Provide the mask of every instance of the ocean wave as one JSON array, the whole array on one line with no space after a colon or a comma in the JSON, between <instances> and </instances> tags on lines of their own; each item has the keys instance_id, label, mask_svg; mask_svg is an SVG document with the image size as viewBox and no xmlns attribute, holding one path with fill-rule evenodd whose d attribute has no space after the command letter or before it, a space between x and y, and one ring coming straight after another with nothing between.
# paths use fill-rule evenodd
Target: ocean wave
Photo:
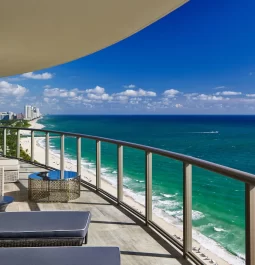
<instances>
[{"instance_id":1,"label":"ocean wave","mask_svg":"<svg viewBox=\"0 0 255 265\"><path fill-rule=\"evenodd\" d=\"M134 180L137 182L142 183L146 182L143 180Z\"/></svg>"},{"instance_id":2,"label":"ocean wave","mask_svg":"<svg viewBox=\"0 0 255 265\"><path fill-rule=\"evenodd\" d=\"M159 200L153 205L156 207L160 207L164 206L170 208L175 208L180 207L181 203L177 201L171 200Z\"/></svg>"},{"instance_id":3,"label":"ocean wave","mask_svg":"<svg viewBox=\"0 0 255 265\"><path fill-rule=\"evenodd\" d=\"M214 231L219 232L226 232L226 230L221 228L214 227L214 229L213 227Z\"/></svg>"},{"instance_id":4,"label":"ocean wave","mask_svg":"<svg viewBox=\"0 0 255 265\"><path fill-rule=\"evenodd\" d=\"M172 194L168 194L160 193L161 195L167 198L171 198L177 196L178 194L179 193Z\"/></svg>"},{"instance_id":5,"label":"ocean wave","mask_svg":"<svg viewBox=\"0 0 255 265\"><path fill-rule=\"evenodd\" d=\"M235 256L229 253L226 249L221 246L215 241L214 240L207 237L196 230L193 229L192 234L193 238L204 248L207 249L213 253L220 257L226 261L230 264L240 265L244 265L245 264L242 253L240 256Z\"/></svg>"},{"instance_id":6,"label":"ocean wave","mask_svg":"<svg viewBox=\"0 0 255 265\"><path fill-rule=\"evenodd\" d=\"M183 210L176 210L174 211L164 211L168 214L176 218L181 221L183 221ZM192 210L192 220L199 220L205 217L205 215L201 212L194 210Z\"/></svg>"}]
</instances>

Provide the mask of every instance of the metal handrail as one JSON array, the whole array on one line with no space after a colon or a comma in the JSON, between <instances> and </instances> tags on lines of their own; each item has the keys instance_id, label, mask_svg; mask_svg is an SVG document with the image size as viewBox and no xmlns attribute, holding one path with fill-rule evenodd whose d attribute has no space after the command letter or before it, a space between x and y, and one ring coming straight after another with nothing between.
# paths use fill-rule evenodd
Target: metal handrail
<instances>
[{"instance_id":1,"label":"metal handrail","mask_svg":"<svg viewBox=\"0 0 255 265\"><path fill-rule=\"evenodd\" d=\"M105 142L137 149L163 156L183 162L188 163L201 168L238 180L250 184L255 185L255 175L250 173L235 169L225 166L204 160L190 156L174 152L161 149L139 144L118 140L96 136L68 132L49 130L38 129L6 127L0 127L0 129L10 129L21 130L42 132L47 133L58 134L73 137L79 137L92 140Z\"/></svg>"},{"instance_id":2,"label":"metal handrail","mask_svg":"<svg viewBox=\"0 0 255 265\"><path fill-rule=\"evenodd\" d=\"M246 225L246 265L255 265L255 239L254 235L255 229L255 175L242 171L221 165L186 155L148 146L112 139L97 136L50 130L25 128L7 127L0 127L3 131L3 153L6 157L6 130L17 130L17 159L20 155L20 131L31 131L31 162L34 162L34 132L41 132L45 133L46 146L45 151L45 164L49 167L49 134L55 134L59 135L61 140L60 149L60 168L62 177L64 170L64 144L65 136L70 137L75 137L77 141L77 172L81 173L81 138L95 140L96 158L96 186L92 185L96 190L104 195L113 196L109 194L101 188L101 142L105 142L117 145L117 159L118 163L117 182L117 196L116 201L120 206L130 210L130 206L123 202L123 146L138 149L145 152L145 177L146 183L145 214L144 221L155 229L163 236L180 248L180 243L164 231L156 224L152 220L152 153L183 162L183 245L181 249L185 258L193 257L196 262L198 259L192 251L192 167L193 165L231 178L245 183L245 207L246 211L245 215ZM132 208L132 212L141 218L141 215ZM203 260L195 263L203 264Z\"/></svg>"}]
</instances>

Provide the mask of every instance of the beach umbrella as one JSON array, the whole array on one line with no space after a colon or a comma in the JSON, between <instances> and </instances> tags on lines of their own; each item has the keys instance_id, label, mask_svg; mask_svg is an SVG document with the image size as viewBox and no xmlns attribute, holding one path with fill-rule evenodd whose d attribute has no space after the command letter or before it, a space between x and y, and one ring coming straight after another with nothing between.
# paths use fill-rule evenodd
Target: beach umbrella
<instances>
[{"instance_id":1,"label":"beach umbrella","mask_svg":"<svg viewBox=\"0 0 255 265\"><path fill-rule=\"evenodd\" d=\"M0 20L0 77L14 75L38 70L65 63L79 58L95 52L126 38L161 18L185 3L188 0L36 0L0 0L1 15Z\"/></svg>"}]
</instances>

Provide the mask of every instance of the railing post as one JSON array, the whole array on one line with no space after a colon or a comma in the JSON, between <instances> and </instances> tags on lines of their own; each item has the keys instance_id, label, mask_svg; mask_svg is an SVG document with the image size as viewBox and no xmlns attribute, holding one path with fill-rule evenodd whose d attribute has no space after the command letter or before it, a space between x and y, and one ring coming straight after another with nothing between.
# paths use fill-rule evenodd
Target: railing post
<instances>
[{"instance_id":1,"label":"railing post","mask_svg":"<svg viewBox=\"0 0 255 265\"><path fill-rule=\"evenodd\" d=\"M117 168L118 166L117 179L117 195L118 203L119 203L123 201L123 147L122 145L118 145L117 147L118 155L118 161Z\"/></svg>"},{"instance_id":2,"label":"railing post","mask_svg":"<svg viewBox=\"0 0 255 265\"><path fill-rule=\"evenodd\" d=\"M81 176L81 137L77 137L76 139L77 141L77 175L80 176Z\"/></svg>"},{"instance_id":3,"label":"railing post","mask_svg":"<svg viewBox=\"0 0 255 265\"><path fill-rule=\"evenodd\" d=\"M98 141L97 139L96 144L96 188L97 190L101 188L101 141Z\"/></svg>"},{"instance_id":4,"label":"railing post","mask_svg":"<svg viewBox=\"0 0 255 265\"><path fill-rule=\"evenodd\" d=\"M148 221L151 221L152 219L152 153L150 152L146 152L145 156L145 160L146 178L146 198L145 205L146 203L145 209L145 213L146 223L148 226Z\"/></svg>"},{"instance_id":5,"label":"railing post","mask_svg":"<svg viewBox=\"0 0 255 265\"><path fill-rule=\"evenodd\" d=\"M31 162L34 162L34 131L31 131Z\"/></svg>"},{"instance_id":6,"label":"railing post","mask_svg":"<svg viewBox=\"0 0 255 265\"><path fill-rule=\"evenodd\" d=\"M184 162L183 165L183 183L184 187L183 196L183 255L186 259L187 254L192 251L192 165Z\"/></svg>"},{"instance_id":7,"label":"railing post","mask_svg":"<svg viewBox=\"0 0 255 265\"><path fill-rule=\"evenodd\" d=\"M17 129L17 144L16 149L17 147L16 153L16 157L19 158L20 158L20 131L21 130Z\"/></svg>"},{"instance_id":8,"label":"railing post","mask_svg":"<svg viewBox=\"0 0 255 265\"><path fill-rule=\"evenodd\" d=\"M6 148L7 150L6 141L6 128L4 128L3 131L3 155L6 156Z\"/></svg>"},{"instance_id":9,"label":"railing post","mask_svg":"<svg viewBox=\"0 0 255 265\"><path fill-rule=\"evenodd\" d=\"M64 134L62 134L61 137L61 146L60 150L61 148L60 155L60 165L61 175L61 179L64 179Z\"/></svg>"},{"instance_id":10,"label":"railing post","mask_svg":"<svg viewBox=\"0 0 255 265\"><path fill-rule=\"evenodd\" d=\"M45 164L48 168L49 164L49 132L46 132L45 139Z\"/></svg>"},{"instance_id":11,"label":"railing post","mask_svg":"<svg viewBox=\"0 0 255 265\"><path fill-rule=\"evenodd\" d=\"M246 226L245 230L246 236L246 265L255 265L255 214L255 186L246 183L245 186L245 206Z\"/></svg>"}]
</instances>

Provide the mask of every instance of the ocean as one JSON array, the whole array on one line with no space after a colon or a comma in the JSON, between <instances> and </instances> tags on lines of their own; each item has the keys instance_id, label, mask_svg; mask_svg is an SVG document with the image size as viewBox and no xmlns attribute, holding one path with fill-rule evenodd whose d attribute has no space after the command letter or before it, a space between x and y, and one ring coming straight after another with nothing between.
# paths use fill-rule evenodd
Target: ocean
<instances>
[{"instance_id":1,"label":"ocean","mask_svg":"<svg viewBox=\"0 0 255 265\"><path fill-rule=\"evenodd\" d=\"M47 129L88 134L127 141L151 146L185 154L255 174L254 160L255 144L254 136L255 132L255 116L137 116L101 116L67 115L55 116L46 116L39 121ZM219 246L227 250L234 255L240 257L240 265L243 261L245 250L245 236L244 184L238 181L194 167L193 168L193 210L192 215L194 231L194 238L203 245L216 252ZM155 214L177 225L182 223L182 208L183 204L182 193L182 163L174 160L165 158L157 155L153 155L153 210ZM145 195L144 152L130 148L124 148L124 185L126 193L140 203L144 205ZM102 143L102 169L103 177L113 185L117 184L117 162L116 158L117 150L113 144ZM91 171L95 173L95 141L89 140L82 140L82 153L83 165ZM75 139L67 138L65 142L65 152L69 159L76 159ZM50 142L51 148L58 152L60 145L59 139L53 138Z\"/></svg>"}]
</instances>

